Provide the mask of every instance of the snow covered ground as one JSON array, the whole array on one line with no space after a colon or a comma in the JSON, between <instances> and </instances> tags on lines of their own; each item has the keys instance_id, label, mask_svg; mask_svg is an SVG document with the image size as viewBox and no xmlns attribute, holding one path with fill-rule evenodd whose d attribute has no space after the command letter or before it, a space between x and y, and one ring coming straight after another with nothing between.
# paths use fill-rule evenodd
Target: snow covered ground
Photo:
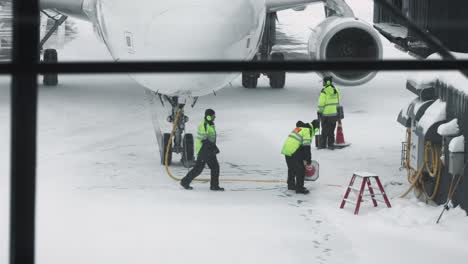
<instances>
[{"instance_id":1,"label":"snow covered ground","mask_svg":"<svg viewBox=\"0 0 468 264\"><path fill-rule=\"evenodd\" d=\"M461 263L467 260L468 224L464 211L457 209L448 211L438 226L435 222L442 208L429 206L412 198L397 198L407 187L405 172L399 170L401 145L406 131L395 121L399 111L414 97L405 87L407 72L378 73L376 78L365 85L341 89L344 98L345 116L343 122L345 137L352 145L344 150L312 150L313 158L320 162L320 180L305 185L312 191L306 196L287 191L285 184L267 183L221 183L227 192L211 192L207 183L193 182L194 191L186 191L168 177L159 162L159 154L143 89L125 75L60 76L61 86L57 88L41 87L39 99L39 126L37 218L37 264L164 263L376 263ZM221 178L256 179L286 179L286 165L279 149L297 120L310 121L315 118L317 99L321 88L320 79L314 73L288 74L286 89L270 90L266 79L261 79L258 89L242 89L239 78L229 87L200 99L196 107L187 112L192 122L188 128L193 132L207 107L216 109L219 138ZM7 263L8 250L9 154L9 79L1 76L0 81L0 188L0 263ZM372 171L380 176L391 199L392 209L380 205L376 209L368 202L364 203L358 216L353 215L353 208L349 204L342 210L339 206L353 171ZM103 46L91 34L89 25L79 23L80 36L68 45L60 54L63 59L110 59ZM307 35L307 28L316 22L309 18L322 6L316 5L302 13L286 11L279 16L283 32L301 40L301 34ZM359 0L349 1L357 14L369 19L372 13ZM385 42L385 58L408 57ZM188 171L180 167L172 167L173 174L183 176ZM209 177L209 169L200 177Z\"/></svg>"}]
</instances>

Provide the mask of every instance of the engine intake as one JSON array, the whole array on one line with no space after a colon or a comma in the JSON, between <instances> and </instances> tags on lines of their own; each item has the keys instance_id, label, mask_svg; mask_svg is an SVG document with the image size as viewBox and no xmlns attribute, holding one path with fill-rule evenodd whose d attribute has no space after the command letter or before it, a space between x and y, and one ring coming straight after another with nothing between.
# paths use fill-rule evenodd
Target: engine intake
<instances>
[{"instance_id":1,"label":"engine intake","mask_svg":"<svg viewBox=\"0 0 468 264\"><path fill-rule=\"evenodd\" d=\"M313 30L309 38L309 42L308 46L310 59L315 60L378 60L382 59L382 45L379 34L368 24L356 18L346 18L333 16L326 19ZM342 71L338 72L320 72L321 75L331 75L336 83L349 86L353 86L360 85L369 81L376 75L376 72L370 71Z\"/></svg>"}]
</instances>

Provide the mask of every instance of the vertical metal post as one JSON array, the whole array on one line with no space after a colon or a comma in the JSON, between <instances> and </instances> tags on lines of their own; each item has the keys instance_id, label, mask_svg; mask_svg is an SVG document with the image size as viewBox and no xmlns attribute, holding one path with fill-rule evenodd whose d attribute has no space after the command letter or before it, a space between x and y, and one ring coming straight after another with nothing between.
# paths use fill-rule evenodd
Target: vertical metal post
<instances>
[{"instance_id":1,"label":"vertical metal post","mask_svg":"<svg viewBox=\"0 0 468 264\"><path fill-rule=\"evenodd\" d=\"M39 0L13 0L13 51L12 62L17 70L21 68L25 73L14 72L12 75L11 92L11 163L11 189L10 212L10 264L33 264L35 252L35 217L36 159L37 87L37 76L34 65L39 63Z\"/></svg>"}]
</instances>

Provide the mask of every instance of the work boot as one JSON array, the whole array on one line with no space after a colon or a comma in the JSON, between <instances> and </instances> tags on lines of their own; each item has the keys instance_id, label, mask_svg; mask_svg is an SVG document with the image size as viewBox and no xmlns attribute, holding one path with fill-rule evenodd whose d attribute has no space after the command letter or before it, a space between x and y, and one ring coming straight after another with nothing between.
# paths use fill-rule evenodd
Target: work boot
<instances>
[{"instance_id":1,"label":"work boot","mask_svg":"<svg viewBox=\"0 0 468 264\"><path fill-rule=\"evenodd\" d=\"M330 150L334 150L335 149L334 145L328 145L328 149Z\"/></svg>"},{"instance_id":2,"label":"work boot","mask_svg":"<svg viewBox=\"0 0 468 264\"><path fill-rule=\"evenodd\" d=\"M309 192L309 190L303 187L304 188L298 189L297 188L296 193L298 194L302 193L300 194L308 194Z\"/></svg>"},{"instance_id":3,"label":"work boot","mask_svg":"<svg viewBox=\"0 0 468 264\"><path fill-rule=\"evenodd\" d=\"M224 191L224 188L217 186L212 186L211 185L210 190L215 191Z\"/></svg>"},{"instance_id":4,"label":"work boot","mask_svg":"<svg viewBox=\"0 0 468 264\"><path fill-rule=\"evenodd\" d=\"M180 184L184 189L188 190L192 190L194 188L190 186L189 183L187 183L183 178L180 182Z\"/></svg>"},{"instance_id":5,"label":"work boot","mask_svg":"<svg viewBox=\"0 0 468 264\"><path fill-rule=\"evenodd\" d=\"M319 145L317 149L326 149L327 147L327 145L322 143L320 144Z\"/></svg>"},{"instance_id":6,"label":"work boot","mask_svg":"<svg viewBox=\"0 0 468 264\"><path fill-rule=\"evenodd\" d=\"M296 190L296 187L294 186L288 185L288 190Z\"/></svg>"}]
</instances>

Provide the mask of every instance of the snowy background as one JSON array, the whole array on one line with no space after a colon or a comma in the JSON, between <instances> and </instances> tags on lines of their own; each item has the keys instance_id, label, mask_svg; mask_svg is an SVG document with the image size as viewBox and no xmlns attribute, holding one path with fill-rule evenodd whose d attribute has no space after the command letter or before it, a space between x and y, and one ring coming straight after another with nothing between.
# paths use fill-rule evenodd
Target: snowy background
<instances>
[{"instance_id":1,"label":"snowy background","mask_svg":"<svg viewBox=\"0 0 468 264\"><path fill-rule=\"evenodd\" d=\"M442 208L427 205L412 198L396 198L407 189L406 172L399 170L401 146L406 130L396 122L397 113L415 96L405 89L406 78L415 73L380 73L369 83L356 87L341 87L346 117L343 121L345 140L352 143L351 147L340 150L312 150L313 158L320 162L320 180L305 185L312 191L306 196L287 191L285 184L265 183L221 183L227 192L211 192L207 183L193 182L194 191L186 191L167 176L162 166L143 89L125 75L90 75L60 76L61 85L56 88L41 87L39 97L37 227L37 264L164 263L465 263L467 258L468 224L464 211L457 209L448 211L438 226L435 222ZM286 179L286 165L279 149L297 120L312 121L315 117L317 100L321 87L320 78L313 73L301 74L292 73L287 75L286 89L270 90L267 78L262 78L257 89L243 89L238 79L221 91L201 98L195 108L187 111L191 121L189 128L192 132L203 116L204 108L214 108L217 113L216 123L219 135L221 178L258 179ZM0 263L8 263L9 156L10 103L9 78L0 77L0 232ZM339 206L353 171L369 171L380 175L393 206L390 210L381 204L375 209L369 201L364 203L358 216L353 215L353 206L349 204L342 210ZM110 60L107 50L96 38L89 23L77 21L78 36L58 53L62 60ZM279 14L280 29L286 36L297 40L297 47L305 46L310 28L319 23L324 8L320 4L309 7L305 12L284 11ZM349 2L357 16L371 22L372 6L371 1L355 0ZM411 58L383 39L385 59ZM181 178L188 171L181 167L172 167L172 172ZM200 177L209 177L209 169Z\"/></svg>"}]
</instances>

